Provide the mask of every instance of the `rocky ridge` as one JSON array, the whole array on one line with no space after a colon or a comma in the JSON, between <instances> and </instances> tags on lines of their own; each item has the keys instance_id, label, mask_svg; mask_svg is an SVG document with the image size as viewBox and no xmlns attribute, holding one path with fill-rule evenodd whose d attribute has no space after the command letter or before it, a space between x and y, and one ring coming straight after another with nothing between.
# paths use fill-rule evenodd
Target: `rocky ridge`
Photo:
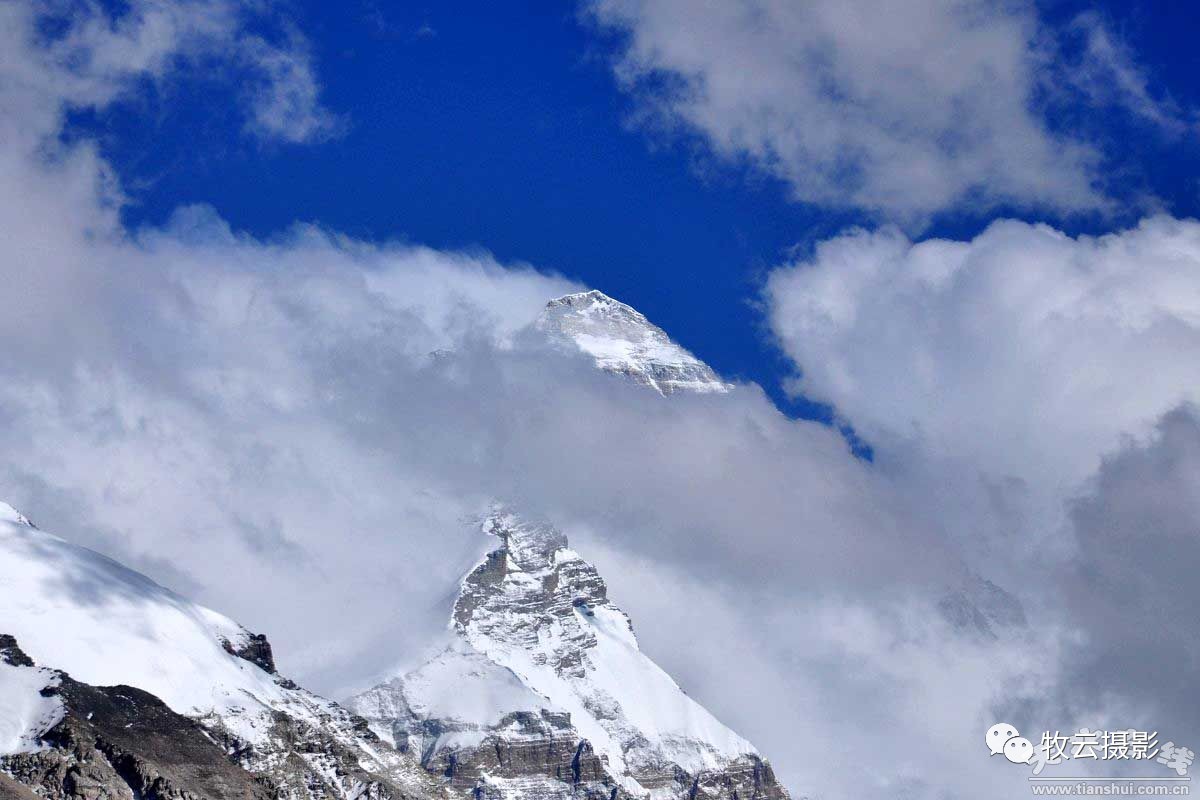
<instances>
[{"instance_id":1,"label":"rocky ridge","mask_svg":"<svg viewBox=\"0 0 1200 800\"><path fill-rule=\"evenodd\" d=\"M416 762L377 737L360 717L276 674L269 642L217 613L191 603L110 560L37 529L8 506L0 503L0 626L0 722L0 791L20 798L25 786L37 796L55 798L235 798L421 800L444 797L445 788Z\"/></svg>"},{"instance_id":2,"label":"rocky ridge","mask_svg":"<svg viewBox=\"0 0 1200 800\"><path fill-rule=\"evenodd\" d=\"M95 687L75 681L65 673L41 668L25 655L13 637L0 634L0 657L9 668L40 673L47 680L39 695L57 703L62 716L38 736L38 748L0 758L0 766L10 781L46 798L157 798L179 800L190 798L265 800L279 796L265 777L256 776L236 765L198 722L173 712L155 696L131 686Z\"/></svg>"},{"instance_id":3,"label":"rocky ridge","mask_svg":"<svg viewBox=\"0 0 1200 800\"><path fill-rule=\"evenodd\" d=\"M608 599L606 585L593 566L568 547L565 535L549 525L525 521L509 511L498 510L487 517L482 529L502 542L464 578L451 621L453 643L426 664L350 700L348 705L367 719L380 736L417 755L429 771L448 776L454 789L494 798L547 797L731 798L781 800L787 795L758 751L684 694L670 678L639 650L629 618ZM459 702L466 686L473 686L479 695Z\"/></svg>"}]
</instances>

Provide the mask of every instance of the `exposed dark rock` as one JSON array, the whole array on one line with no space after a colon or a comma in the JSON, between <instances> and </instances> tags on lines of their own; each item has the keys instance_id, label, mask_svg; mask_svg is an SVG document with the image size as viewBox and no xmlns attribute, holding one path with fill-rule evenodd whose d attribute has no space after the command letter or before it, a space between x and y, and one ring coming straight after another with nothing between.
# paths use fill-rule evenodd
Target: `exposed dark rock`
<instances>
[{"instance_id":1,"label":"exposed dark rock","mask_svg":"<svg viewBox=\"0 0 1200 800\"><path fill-rule=\"evenodd\" d=\"M277 668L274 661L272 647L264 634L247 633L246 643L236 646L228 640L222 640L222 644L227 652L258 666L267 672L274 674Z\"/></svg>"},{"instance_id":2,"label":"exposed dark rock","mask_svg":"<svg viewBox=\"0 0 1200 800\"><path fill-rule=\"evenodd\" d=\"M59 686L43 690L43 694L57 696L64 705L65 717L41 737L48 749L35 753L11 756L0 761L0 766L22 784L32 787L38 796L55 800L99 800L103 798L136 798L140 800L265 800L278 796L271 785L231 763L224 752L195 721L175 713L153 695L129 686L92 687L62 674Z\"/></svg>"},{"instance_id":3,"label":"exposed dark rock","mask_svg":"<svg viewBox=\"0 0 1200 800\"><path fill-rule=\"evenodd\" d=\"M311 698L306 723L278 711L262 749L243 743L213 719L196 720L176 713L151 693L129 686L95 687L74 680L64 673L45 671L50 683L41 693L62 702L64 718L40 736L44 750L0 758L0 772L12 776L0 781L0 800L37 797L61 800L280 800L353 797L357 800L436 800L444 790L415 763L410 764L370 730L365 720L299 690L298 695ZM13 666L36 668L11 636L0 636L0 657ZM367 770L365 752L377 758Z\"/></svg>"},{"instance_id":4,"label":"exposed dark rock","mask_svg":"<svg viewBox=\"0 0 1200 800\"><path fill-rule=\"evenodd\" d=\"M385 769L374 772L363 768L361 752L354 750L329 732L328 727L316 727L277 712L270 733L271 751L265 752L245 743L216 724L209 728L209 734L229 752L232 759L250 773L258 774L268 770L279 797L353 797L360 800L428 800L442 796L441 787L414 764L410 773L396 774ZM346 722L373 749L379 752L391 752L391 747L371 732L362 718L346 714ZM336 725L342 721L329 720Z\"/></svg>"},{"instance_id":5,"label":"exposed dark rock","mask_svg":"<svg viewBox=\"0 0 1200 800\"><path fill-rule=\"evenodd\" d=\"M588 742L580 740L570 723L569 716L542 710L540 714L517 712L504 717L495 727L506 732L502 735L489 735L476 747L448 749L431 748L424 756L423 763L429 771L449 777L452 788L473 791L484 775L503 778L519 778L542 777L572 785L596 782L607 785L615 785L601 761Z\"/></svg>"},{"instance_id":6,"label":"exposed dark rock","mask_svg":"<svg viewBox=\"0 0 1200 800\"><path fill-rule=\"evenodd\" d=\"M5 634L0 634L0 660L12 666L23 667L30 667L34 666L33 660L21 650L13 636Z\"/></svg>"},{"instance_id":7,"label":"exposed dark rock","mask_svg":"<svg viewBox=\"0 0 1200 800\"><path fill-rule=\"evenodd\" d=\"M0 772L0 800L37 800L37 796L27 787L6 775Z\"/></svg>"},{"instance_id":8,"label":"exposed dark rock","mask_svg":"<svg viewBox=\"0 0 1200 800\"><path fill-rule=\"evenodd\" d=\"M711 797L731 800L785 800L788 796L777 780L769 763L755 756L747 755L737 762L729 765L720 771L703 773L694 780L690 797Z\"/></svg>"}]
</instances>

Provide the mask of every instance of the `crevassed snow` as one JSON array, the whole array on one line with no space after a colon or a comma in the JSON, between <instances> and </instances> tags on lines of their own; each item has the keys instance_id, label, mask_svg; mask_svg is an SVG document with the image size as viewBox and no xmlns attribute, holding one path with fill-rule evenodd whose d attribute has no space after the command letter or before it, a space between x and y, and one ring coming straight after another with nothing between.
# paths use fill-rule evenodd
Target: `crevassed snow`
<instances>
[{"instance_id":1,"label":"crevassed snow","mask_svg":"<svg viewBox=\"0 0 1200 800\"><path fill-rule=\"evenodd\" d=\"M96 685L130 684L158 696L175 711L192 716L215 715L246 741L257 741L270 722L265 706L284 703L284 691L260 668L225 652L219 640L236 636L241 627L222 615L191 603L146 578L101 555L33 527L9 505L0 503L0 632L15 636L20 647L38 664L65 671L78 681Z\"/></svg>"},{"instance_id":2,"label":"crevassed snow","mask_svg":"<svg viewBox=\"0 0 1200 800\"><path fill-rule=\"evenodd\" d=\"M56 697L43 697L39 692L44 688L57 683L57 676L50 670L38 667L17 667L0 661L0 756L33 751L39 748L38 737L59 722L63 716L61 700Z\"/></svg>"}]
</instances>

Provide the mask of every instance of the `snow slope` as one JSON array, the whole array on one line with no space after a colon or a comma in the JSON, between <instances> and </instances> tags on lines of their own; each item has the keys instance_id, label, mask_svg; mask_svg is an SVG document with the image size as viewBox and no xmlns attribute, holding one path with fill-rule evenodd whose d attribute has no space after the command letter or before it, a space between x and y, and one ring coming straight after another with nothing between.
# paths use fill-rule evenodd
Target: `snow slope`
<instances>
[{"instance_id":1,"label":"snow slope","mask_svg":"<svg viewBox=\"0 0 1200 800\"><path fill-rule=\"evenodd\" d=\"M56 684L58 679L52 671L44 668L18 666L0 661L0 722L0 755L29 752L38 749L37 737L60 721L64 715L61 700L51 697L44 697L39 693L42 689Z\"/></svg>"},{"instance_id":2,"label":"snow slope","mask_svg":"<svg viewBox=\"0 0 1200 800\"><path fill-rule=\"evenodd\" d=\"M0 503L0 633L10 634L36 663L63 670L81 682L102 686L129 684L153 693L179 713L197 717L214 715L246 741L258 741L269 726L269 707L286 703L285 692L267 672L225 651L220 639L235 639L245 633L234 621L187 601L142 576L97 553L73 545L35 527L7 504Z\"/></svg>"},{"instance_id":3,"label":"snow slope","mask_svg":"<svg viewBox=\"0 0 1200 800\"><path fill-rule=\"evenodd\" d=\"M399 753L363 729L361 722L346 710L263 668L270 665L269 645L223 615L190 602L112 560L40 530L6 504L0 503L0 635L9 635L38 668L7 664L0 649L0 756L38 748L38 738L61 719L61 709L38 693L61 670L80 683L96 686L128 685L151 693L177 713L197 720L243 769L271 779L285 798L440 797L441 789L414 760Z\"/></svg>"},{"instance_id":4,"label":"snow slope","mask_svg":"<svg viewBox=\"0 0 1200 800\"><path fill-rule=\"evenodd\" d=\"M640 651L628 617L607 599L605 584L591 565L567 547L565 537L549 526L526 522L510 512L500 511L487 518L484 531L502 539L507 555L504 575L499 583L487 586L488 597L468 614L456 613L455 625L475 649L522 678L525 684L557 709L568 711L575 726L617 770L637 773L643 767L669 761L693 773L719 767L741 755L755 753L753 746L714 718L709 712L687 696L663 670ZM471 595L470 575L464 585L464 596Z\"/></svg>"},{"instance_id":5,"label":"snow slope","mask_svg":"<svg viewBox=\"0 0 1200 800\"><path fill-rule=\"evenodd\" d=\"M589 563L568 547L566 538L552 526L527 522L507 510L496 510L484 521L483 530L503 543L464 578L451 625L459 642L416 670L384 684L351 701L351 706L379 726L395 725L414 731L434 730L455 739L423 744L427 753L449 747L478 746L488 733L510 742L519 733L497 729L500 723L523 711L530 715L569 714L569 725L605 760L609 773L630 795L671 797L680 795L679 770L694 777L760 760L754 747L685 694L663 670L640 650L628 617L608 600L604 582ZM475 732L475 738L461 736L463 731Z\"/></svg>"},{"instance_id":6,"label":"snow slope","mask_svg":"<svg viewBox=\"0 0 1200 800\"><path fill-rule=\"evenodd\" d=\"M536 708L545 701L524 685L518 676L488 659L461 640L457 640L440 654L416 670L405 676L404 682L412 711L423 716L488 725L495 724L514 709Z\"/></svg>"},{"instance_id":7,"label":"snow slope","mask_svg":"<svg viewBox=\"0 0 1200 800\"><path fill-rule=\"evenodd\" d=\"M428 756L442 749L479 746L491 729L502 724L506 716L517 710L553 709L546 699L531 691L517 675L487 658L456 636L448 646L418 668L359 695L351 703L352 710L370 720L387 722L373 725L374 732L394 746L405 746ZM417 720L438 719L438 731L434 736L422 735ZM394 723L401 720L399 736Z\"/></svg>"},{"instance_id":8,"label":"snow slope","mask_svg":"<svg viewBox=\"0 0 1200 800\"><path fill-rule=\"evenodd\" d=\"M601 370L624 375L665 395L678 391L705 393L724 393L731 389L708 366L670 339L666 333L633 308L598 291L594 290L564 296L549 302L533 327L561 346L577 349L590 356Z\"/></svg>"}]
</instances>

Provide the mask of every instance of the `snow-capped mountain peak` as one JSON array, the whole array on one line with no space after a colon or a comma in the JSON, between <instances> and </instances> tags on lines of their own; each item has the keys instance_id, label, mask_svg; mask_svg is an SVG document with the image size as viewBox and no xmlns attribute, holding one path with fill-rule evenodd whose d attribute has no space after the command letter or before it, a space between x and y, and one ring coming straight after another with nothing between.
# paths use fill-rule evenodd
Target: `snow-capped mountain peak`
<instances>
[{"instance_id":1,"label":"snow-capped mountain peak","mask_svg":"<svg viewBox=\"0 0 1200 800\"><path fill-rule=\"evenodd\" d=\"M95 726L108 725L120 734L131 727L159 728L150 756L166 756L168 763L191 763L203 756L217 772L226 771L225 789L205 792L194 775L177 788L197 797L222 796L234 780L256 786L270 783L277 798L437 797L439 787L415 763L382 743L346 710L277 676L266 637L252 634L224 615L193 603L108 558L39 529L11 507L0 502L0 772L21 772L55 798L61 788L45 784L57 774L69 774L82 740L100 742ZM133 764L138 757L129 751L149 741L130 739L119 746L105 738ZM102 709L97 717L83 707Z\"/></svg>"},{"instance_id":2,"label":"snow-capped mountain peak","mask_svg":"<svg viewBox=\"0 0 1200 800\"><path fill-rule=\"evenodd\" d=\"M626 376L665 395L678 391L709 393L727 393L731 387L717 376L712 369L676 343L662 330L635 309L596 290L565 295L550 301L533 326L559 345L576 349L592 357L598 367L606 371Z\"/></svg>"},{"instance_id":3,"label":"snow-capped mountain peak","mask_svg":"<svg viewBox=\"0 0 1200 800\"><path fill-rule=\"evenodd\" d=\"M688 696L640 649L629 618L609 600L604 580L555 527L497 508L482 522L482 530L500 543L463 578L446 633L451 641L419 668L385 682L351 701L352 711L305 691L277 674L269 643L226 617L185 599L112 560L39 529L12 508L0 503L0 775L51 798L70 798L77 778L116 796L317 800L437 800L457 795L490 800L786 800L786 794L756 749Z\"/></svg>"},{"instance_id":4,"label":"snow-capped mountain peak","mask_svg":"<svg viewBox=\"0 0 1200 800\"><path fill-rule=\"evenodd\" d=\"M455 643L426 664L351 701L351 707L370 720L381 734L420 747L426 767L450 770L463 789L483 790L504 798L525 794L564 796L606 794L618 789L627 796L667 798L702 795L777 798L786 796L755 749L680 690L677 684L639 649L629 618L607 598L607 587L595 568L569 547L565 536L551 525L528 521L508 510L494 510L481 527L502 543L464 578L451 621ZM565 782L561 764L536 759L530 764L496 762L496 751L529 746L534 752L567 751L590 757L592 781L581 781L577 762ZM488 702L452 705L447 695L472 683L477 693L486 685Z\"/></svg>"}]
</instances>

